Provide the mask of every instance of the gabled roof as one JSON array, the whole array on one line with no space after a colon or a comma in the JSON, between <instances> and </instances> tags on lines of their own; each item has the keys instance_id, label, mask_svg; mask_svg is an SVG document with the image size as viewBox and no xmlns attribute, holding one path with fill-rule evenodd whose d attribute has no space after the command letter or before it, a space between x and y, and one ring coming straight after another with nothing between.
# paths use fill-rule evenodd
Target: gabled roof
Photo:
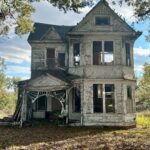
<instances>
[{"instance_id":1,"label":"gabled roof","mask_svg":"<svg viewBox=\"0 0 150 150\"><path fill-rule=\"evenodd\" d=\"M53 27L58 34L59 34L63 41L67 40L66 39L66 34L70 31L71 31L74 26L66 26L60 25L62 26L58 25L45 24L41 23L35 23L34 26L35 29L34 32L31 32L28 38L28 41L40 41L44 35L48 32L49 29Z\"/></svg>"},{"instance_id":2,"label":"gabled roof","mask_svg":"<svg viewBox=\"0 0 150 150\"><path fill-rule=\"evenodd\" d=\"M50 74L50 75L55 77L65 82L70 83L71 81L75 79L79 79L80 77L76 75L70 74L66 71L59 69L55 69L51 70L44 70L46 71L42 70L33 70L31 76L31 80L33 77L33 79L38 77L44 74Z\"/></svg>"}]
</instances>

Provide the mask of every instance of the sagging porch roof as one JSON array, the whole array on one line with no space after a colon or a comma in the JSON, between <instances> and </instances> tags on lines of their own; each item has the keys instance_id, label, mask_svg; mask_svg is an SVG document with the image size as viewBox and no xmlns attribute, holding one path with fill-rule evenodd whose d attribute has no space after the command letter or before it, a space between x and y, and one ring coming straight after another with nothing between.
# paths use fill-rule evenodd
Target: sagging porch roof
<instances>
[{"instance_id":1,"label":"sagging porch roof","mask_svg":"<svg viewBox=\"0 0 150 150\"><path fill-rule=\"evenodd\" d=\"M59 69L57 70L48 70L44 71L42 70L38 70L32 71L32 74L31 79L23 81L20 81L18 84L19 87L24 87L26 90L31 91L29 90L38 91L55 91L59 90L66 89L69 87L70 87L71 83L72 80L80 78L80 77L75 75L69 74L65 71Z\"/></svg>"}]
</instances>

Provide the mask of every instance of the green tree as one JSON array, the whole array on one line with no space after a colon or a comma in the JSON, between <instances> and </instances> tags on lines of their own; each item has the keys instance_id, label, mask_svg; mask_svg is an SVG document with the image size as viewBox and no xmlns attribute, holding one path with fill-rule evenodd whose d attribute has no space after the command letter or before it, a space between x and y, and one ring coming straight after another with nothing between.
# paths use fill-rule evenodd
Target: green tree
<instances>
[{"instance_id":1,"label":"green tree","mask_svg":"<svg viewBox=\"0 0 150 150\"><path fill-rule=\"evenodd\" d=\"M4 58L3 60L0 56L0 111L2 111L9 114L12 114L15 108L16 101L17 97L16 82L17 82L21 79L19 78L15 78L17 77L12 78L8 78L5 74L5 70L6 66L5 67Z\"/></svg>"},{"instance_id":2,"label":"green tree","mask_svg":"<svg viewBox=\"0 0 150 150\"><path fill-rule=\"evenodd\" d=\"M33 2L39 2L43 0L0 0L0 11L1 27L0 34L3 34L8 33L10 26L12 26L12 24L15 28L15 32L20 35L21 35L34 30L32 24L33 26L33 23L31 19L31 14L36 11L35 10L32 5ZM138 19L140 21L144 21L150 17L150 1L148 0L108 0L106 1L111 2L114 4L120 4L120 7L125 1L128 5L132 5L135 11L135 14L134 14ZM67 12L68 10L72 10L76 12L79 12L78 9L87 6L92 6L93 2L92 0L47 0L49 3L58 8Z\"/></svg>"},{"instance_id":3,"label":"green tree","mask_svg":"<svg viewBox=\"0 0 150 150\"><path fill-rule=\"evenodd\" d=\"M145 62L144 69L144 74L142 79L140 79L137 90L136 91L136 101L139 103L141 103L145 105L149 105L150 103L150 64L146 63Z\"/></svg>"}]
</instances>

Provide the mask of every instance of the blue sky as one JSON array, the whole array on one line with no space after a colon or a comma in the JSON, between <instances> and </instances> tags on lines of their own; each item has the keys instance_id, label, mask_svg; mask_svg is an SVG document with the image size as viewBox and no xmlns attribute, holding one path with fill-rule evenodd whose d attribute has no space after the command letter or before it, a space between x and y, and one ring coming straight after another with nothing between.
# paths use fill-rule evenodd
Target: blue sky
<instances>
[{"instance_id":1,"label":"blue sky","mask_svg":"<svg viewBox=\"0 0 150 150\"><path fill-rule=\"evenodd\" d=\"M7 70L6 71L7 76L14 77L12 76L20 77L24 79L30 78L30 74L31 52L31 48L29 44L27 43L27 39L28 35L23 35L25 36L19 37L11 32L9 36L10 37L0 37L0 56L4 58L7 66ZM36 9L36 12L32 15L32 19L36 22L40 22L44 23L62 25L76 25L85 15L91 8L87 7L81 10L83 12L79 14L69 11L66 15L63 11L59 11L58 9L43 1L43 2L39 3L35 3L33 4ZM142 36L135 42L134 49L135 70L136 76L140 77L141 75L142 77L143 69L143 64L146 62L150 63L150 57L148 57L150 54L150 43L149 43L145 41L145 37L147 34L147 30L149 26L149 22L147 20L146 22L137 24L134 25L135 30L139 30L143 32ZM117 12L126 18L127 22L131 25L131 22L135 20L132 8L129 8L125 6L124 5L121 9L119 6L112 6L115 10Z\"/></svg>"}]
</instances>

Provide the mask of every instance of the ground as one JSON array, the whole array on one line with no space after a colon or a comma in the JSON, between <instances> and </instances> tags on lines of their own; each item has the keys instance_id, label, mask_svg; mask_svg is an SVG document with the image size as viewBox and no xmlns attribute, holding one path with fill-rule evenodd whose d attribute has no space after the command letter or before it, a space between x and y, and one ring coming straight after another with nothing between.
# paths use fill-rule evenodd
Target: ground
<instances>
[{"instance_id":1,"label":"ground","mask_svg":"<svg viewBox=\"0 0 150 150\"><path fill-rule=\"evenodd\" d=\"M22 128L14 127L0 127L0 149L17 150L15 149L28 150L45 150L49 149L58 150L84 150L150 150L150 123L149 126L143 122L141 127L140 122L142 117L140 113L140 117L138 117L138 127L133 129L126 130L113 128L83 127L60 127L53 125L51 125L47 122L38 121L34 122L33 126L29 127ZM145 116L148 117L150 116Z\"/></svg>"}]
</instances>

